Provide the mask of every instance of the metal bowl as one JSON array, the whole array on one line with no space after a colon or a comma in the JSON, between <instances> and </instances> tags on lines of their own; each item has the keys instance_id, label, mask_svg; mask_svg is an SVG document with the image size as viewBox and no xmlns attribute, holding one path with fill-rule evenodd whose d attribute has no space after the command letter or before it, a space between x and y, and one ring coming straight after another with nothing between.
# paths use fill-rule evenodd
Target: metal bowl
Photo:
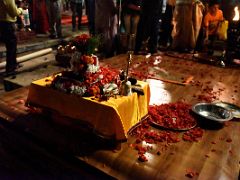
<instances>
[{"instance_id":1,"label":"metal bowl","mask_svg":"<svg viewBox=\"0 0 240 180\"><path fill-rule=\"evenodd\" d=\"M232 112L233 117L238 118L240 118L240 107L239 107L236 105L230 103L224 102L214 102L214 104L217 104L215 105L220 106L227 109Z\"/></svg>"},{"instance_id":2,"label":"metal bowl","mask_svg":"<svg viewBox=\"0 0 240 180\"><path fill-rule=\"evenodd\" d=\"M222 123L231 120L233 117L232 112L227 109L223 107L219 106L215 104L207 103L198 103L192 107L192 111L198 115L209 120L213 120L211 121Z\"/></svg>"}]
</instances>

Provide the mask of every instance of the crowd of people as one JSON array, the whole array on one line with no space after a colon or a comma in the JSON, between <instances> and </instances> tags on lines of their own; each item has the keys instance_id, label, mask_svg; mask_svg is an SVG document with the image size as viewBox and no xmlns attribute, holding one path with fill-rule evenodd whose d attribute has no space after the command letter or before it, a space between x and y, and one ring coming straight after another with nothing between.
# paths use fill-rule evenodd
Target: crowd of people
<instances>
[{"instance_id":1,"label":"crowd of people","mask_svg":"<svg viewBox=\"0 0 240 180\"><path fill-rule=\"evenodd\" d=\"M128 43L130 43L130 37L136 37L134 50L136 54L142 51L146 51L150 53L154 53L160 50L170 49L175 51L184 52L189 52L200 51L204 49L209 49L209 53L212 54L213 44L217 37L217 31L220 24L224 19L222 10L220 10L220 1L216 0L122 0L122 22L124 31L121 31L126 34L128 38Z\"/></svg>"},{"instance_id":2,"label":"crowd of people","mask_svg":"<svg viewBox=\"0 0 240 180\"><path fill-rule=\"evenodd\" d=\"M218 0L125 0L103 0L99 1L95 0L0 0L0 31L7 48L7 59L6 72L13 72L17 68L16 57L16 40L14 24L17 19L23 25L19 28L25 28L25 30L33 30L37 33L44 34L49 34L49 38L62 38L62 34L61 17L62 11L71 10L72 14L72 31L80 30L83 10L83 2L86 7L86 13L88 16L88 21L89 33L93 35L101 35L103 39L102 42L102 51L105 53L106 57L113 56L117 48L121 42L116 35L125 34L128 39L128 44L134 41L134 45L131 45L131 49L137 54L146 51L150 53L155 53L160 49L170 48L176 51L186 51L201 50L205 44L208 44L208 48L212 48L213 42L217 38L216 34L219 23L224 20L223 13L220 9ZM78 16L78 22L76 19Z\"/></svg>"},{"instance_id":3,"label":"crowd of people","mask_svg":"<svg viewBox=\"0 0 240 180\"><path fill-rule=\"evenodd\" d=\"M78 23L78 30L81 26L82 6L82 0L64 0L66 1L58 0L1 0L0 3L0 40L5 43L7 55L6 56L6 76L12 75L16 73L16 69L19 67L16 59L17 43L16 30L21 31L33 31L38 34L42 34L49 35L49 38L55 39L56 38L62 38L62 31L61 18L63 3L66 5L70 3L72 12L72 30L75 31L76 23L76 15L79 18Z\"/></svg>"}]
</instances>

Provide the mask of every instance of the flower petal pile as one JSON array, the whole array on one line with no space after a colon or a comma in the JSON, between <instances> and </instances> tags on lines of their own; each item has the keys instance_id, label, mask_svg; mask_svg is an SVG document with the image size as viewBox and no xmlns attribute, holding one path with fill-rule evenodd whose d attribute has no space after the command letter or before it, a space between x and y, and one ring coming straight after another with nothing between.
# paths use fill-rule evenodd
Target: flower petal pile
<instances>
[{"instance_id":1,"label":"flower petal pile","mask_svg":"<svg viewBox=\"0 0 240 180\"><path fill-rule=\"evenodd\" d=\"M191 105L187 104L183 102L178 102L176 103L172 103L159 105L151 106L149 108L150 121L155 124L160 126L164 128L170 129L181 130L190 129L195 126L196 126L197 122L191 114Z\"/></svg>"}]
</instances>

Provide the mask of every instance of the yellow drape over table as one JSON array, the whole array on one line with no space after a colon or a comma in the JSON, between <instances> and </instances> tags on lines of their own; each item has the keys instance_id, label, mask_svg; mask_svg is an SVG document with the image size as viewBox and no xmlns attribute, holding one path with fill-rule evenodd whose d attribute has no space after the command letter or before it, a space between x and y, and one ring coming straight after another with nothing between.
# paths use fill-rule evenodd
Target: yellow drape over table
<instances>
[{"instance_id":1,"label":"yellow drape over table","mask_svg":"<svg viewBox=\"0 0 240 180\"><path fill-rule=\"evenodd\" d=\"M125 140L127 137L127 133L129 129L143 118L148 112L148 106L150 98L150 89L148 83L140 81L137 82L143 88L144 94L143 96L134 93L130 96L117 96L117 98L111 97L108 101L104 101L100 102L90 97L81 97L77 95L64 93L47 86L51 83L51 77L47 77L33 82L30 86L27 101L28 104L53 110L62 115L68 117L77 121L81 120L83 122L90 124L94 131L103 136L109 137L113 137L117 140Z\"/></svg>"}]
</instances>

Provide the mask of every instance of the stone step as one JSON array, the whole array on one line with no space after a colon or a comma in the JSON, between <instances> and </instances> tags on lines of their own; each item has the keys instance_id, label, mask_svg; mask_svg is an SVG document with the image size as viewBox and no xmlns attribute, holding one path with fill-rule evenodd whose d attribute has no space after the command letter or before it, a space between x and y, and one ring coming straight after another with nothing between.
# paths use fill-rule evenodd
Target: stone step
<instances>
[{"instance_id":1,"label":"stone step","mask_svg":"<svg viewBox=\"0 0 240 180\"><path fill-rule=\"evenodd\" d=\"M74 37L80 34L84 33L88 33L88 31L87 27L83 27L81 30L81 31L72 32L71 27L67 26L65 27L63 27L63 37L65 38L57 39L51 39L46 35L41 35L43 36L38 35L31 39L23 43L19 43L17 47L17 54L26 53L24 52L34 51L47 48L56 46L60 44L61 42L65 41L69 41ZM6 50L4 44L1 43L0 46L0 58L6 57Z\"/></svg>"},{"instance_id":2,"label":"stone step","mask_svg":"<svg viewBox=\"0 0 240 180\"><path fill-rule=\"evenodd\" d=\"M55 56L56 52L54 51L52 51L52 52L42 56L37 56L39 57L33 58L31 59L20 63L20 68L18 68L17 72L20 73L27 71L31 71L33 69L47 65L47 64L55 62ZM4 69L0 69L0 72L1 74L4 73L5 69L4 67Z\"/></svg>"},{"instance_id":3,"label":"stone step","mask_svg":"<svg viewBox=\"0 0 240 180\"><path fill-rule=\"evenodd\" d=\"M23 63L23 66L18 69L18 72L16 76L10 76L3 79L3 83L4 85L5 91L10 91L18 88L28 86L32 83L31 82L51 75L58 72L62 71L64 68L57 66L57 64L55 60L55 55L56 54L52 53L31 60Z\"/></svg>"}]
</instances>

